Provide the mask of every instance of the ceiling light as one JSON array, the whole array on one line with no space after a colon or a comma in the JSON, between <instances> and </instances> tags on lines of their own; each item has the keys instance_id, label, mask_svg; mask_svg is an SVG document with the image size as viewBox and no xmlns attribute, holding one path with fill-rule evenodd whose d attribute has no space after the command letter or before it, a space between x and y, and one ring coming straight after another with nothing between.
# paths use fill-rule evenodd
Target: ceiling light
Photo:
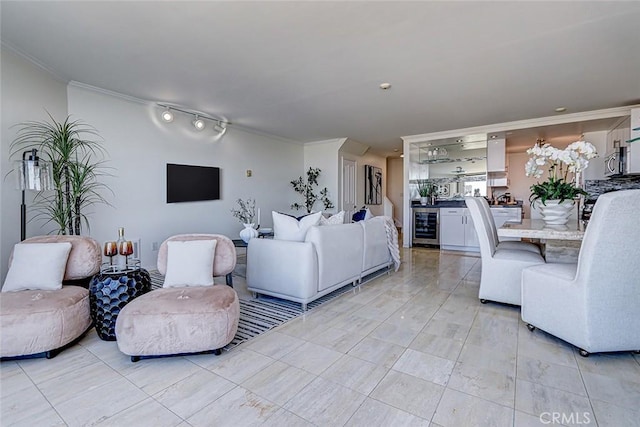
<instances>
[{"instance_id":1,"label":"ceiling light","mask_svg":"<svg viewBox=\"0 0 640 427\"><path fill-rule=\"evenodd\" d=\"M401 153L400 158L404 158L404 154L402 154Z\"/></svg>"},{"instance_id":2,"label":"ceiling light","mask_svg":"<svg viewBox=\"0 0 640 427\"><path fill-rule=\"evenodd\" d=\"M555 112L561 113L559 112L564 112L566 111L566 107L557 107L556 109L555 107Z\"/></svg>"},{"instance_id":3,"label":"ceiling light","mask_svg":"<svg viewBox=\"0 0 640 427\"><path fill-rule=\"evenodd\" d=\"M223 122L218 122L214 125L213 130L219 133L223 133L226 131L226 127Z\"/></svg>"},{"instance_id":4,"label":"ceiling light","mask_svg":"<svg viewBox=\"0 0 640 427\"><path fill-rule=\"evenodd\" d=\"M387 90L391 88L391 84L386 82L379 85L380 89L385 90Z\"/></svg>"},{"instance_id":5,"label":"ceiling light","mask_svg":"<svg viewBox=\"0 0 640 427\"><path fill-rule=\"evenodd\" d=\"M167 107L162 113L161 116L162 120L168 123L173 121L174 117L172 112L171 112L170 108Z\"/></svg>"},{"instance_id":6,"label":"ceiling light","mask_svg":"<svg viewBox=\"0 0 640 427\"><path fill-rule=\"evenodd\" d=\"M197 131L201 131L205 128L205 124L204 120L200 119L198 115L196 113L195 118L196 119L192 122Z\"/></svg>"}]
</instances>

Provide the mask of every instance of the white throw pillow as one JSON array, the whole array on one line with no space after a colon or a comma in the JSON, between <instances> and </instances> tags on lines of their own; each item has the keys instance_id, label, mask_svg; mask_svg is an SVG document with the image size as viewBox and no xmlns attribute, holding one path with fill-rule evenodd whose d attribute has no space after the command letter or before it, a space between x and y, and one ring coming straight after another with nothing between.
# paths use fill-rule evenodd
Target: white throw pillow
<instances>
[{"instance_id":1,"label":"white throw pillow","mask_svg":"<svg viewBox=\"0 0 640 427\"><path fill-rule=\"evenodd\" d=\"M279 240L300 241L304 241L307 232L310 227L318 224L322 215L322 212L313 213L304 217L299 221L293 217L273 211L272 213L274 234L274 239Z\"/></svg>"},{"instance_id":2,"label":"white throw pillow","mask_svg":"<svg viewBox=\"0 0 640 427\"><path fill-rule=\"evenodd\" d=\"M344 217L345 213L344 211L340 211L339 213L329 216L331 217L326 218L323 216L321 216L319 224L321 226L332 225L336 225L343 224L344 222Z\"/></svg>"},{"instance_id":3,"label":"white throw pillow","mask_svg":"<svg viewBox=\"0 0 640 427\"><path fill-rule=\"evenodd\" d=\"M373 218L373 216L369 208L366 208L364 220L366 221L367 220Z\"/></svg>"},{"instance_id":4,"label":"white throw pillow","mask_svg":"<svg viewBox=\"0 0 640 427\"><path fill-rule=\"evenodd\" d=\"M14 245L13 259L2 288L2 292L26 290L56 290L61 289L68 258L72 246L70 242L63 242L59 243L23 243Z\"/></svg>"},{"instance_id":5,"label":"white throw pillow","mask_svg":"<svg viewBox=\"0 0 640 427\"><path fill-rule=\"evenodd\" d=\"M213 277L213 265L217 240L211 239L209 240L173 241L167 242L167 266L165 278L163 285L164 288L189 286L213 286L214 282Z\"/></svg>"}]
</instances>

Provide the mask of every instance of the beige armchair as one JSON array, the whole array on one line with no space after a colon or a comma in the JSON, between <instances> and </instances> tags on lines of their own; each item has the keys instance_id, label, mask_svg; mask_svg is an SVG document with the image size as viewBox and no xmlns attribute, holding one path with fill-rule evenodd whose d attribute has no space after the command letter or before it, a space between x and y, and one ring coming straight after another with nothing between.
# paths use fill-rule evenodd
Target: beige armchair
<instances>
[{"instance_id":1,"label":"beige armchair","mask_svg":"<svg viewBox=\"0 0 640 427\"><path fill-rule=\"evenodd\" d=\"M595 205L581 245L578 262L574 264L554 264L527 268L523 271L522 284L522 318L532 331L537 327L579 348L580 354L586 357L591 352L640 351L640 265L637 248L640 241L640 190L625 190L600 195Z\"/></svg>"},{"instance_id":2,"label":"beige armchair","mask_svg":"<svg viewBox=\"0 0 640 427\"><path fill-rule=\"evenodd\" d=\"M115 331L118 346L121 352L130 356L133 363L144 357L155 357L212 351L216 354L220 354L223 347L232 341L237 331L239 318L239 302L237 294L230 285L213 285L213 276L227 276L227 284L231 285L230 277L236 262L236 251L232 241L227 237L215 234L186 234L171 237L161 244L157 265L160 274L166 275L164 287L147 293L133 300L120 311L116 323ZM203 251L199 248L191 259L199 259L188 267L183 280L168 270L173 258L181 256L190 248L177 245L169 246L170 242L211 241L215 241L213 260L209 251L207 260L202 258ZM197 284L193 283L193 270L203 270L204 281ZM167 287L167 280L171 274L172 278L171 287ZM170 252L177 249L184 252Z\"/></svg>"},{"instance_id":3,"label":"beige armchair","mask_svg":"<svg viewBox=\"0 0 640 427\"><path fill-rule=\"evenodd\" d=\"M481 280L479 292L479 298L482 303L492 301L516 305L521 305L521 284L522 270L526 267L545 263L544 258L537 252L509 248L498 245L493 237L491 229L492 217L488 216L481 204L486 200L476 197L466 197L465 201L470 212L478 236L482 263Z\"/></svg>"},{"instance_id":4,"label":"beige armchair","mask_svg":"<svg viewBox=\"0 0 640 427\"><path fill-rule=\"evenodd\" d=\"M37 284L30 289L9 291L5 287L0 294L0 357L5 358L44 356L51 359L61 350L82 336L91 326L88 289L78 286L65 284L89 278L99 271L102 258L100 244L92 238L80 236L40 236L27 239L20 244L70 243L71 247L64 269L62 288L53 290L33 289ZM10 267L14 261L13 251L9 261Z\"/></svg>"}]
</instances>

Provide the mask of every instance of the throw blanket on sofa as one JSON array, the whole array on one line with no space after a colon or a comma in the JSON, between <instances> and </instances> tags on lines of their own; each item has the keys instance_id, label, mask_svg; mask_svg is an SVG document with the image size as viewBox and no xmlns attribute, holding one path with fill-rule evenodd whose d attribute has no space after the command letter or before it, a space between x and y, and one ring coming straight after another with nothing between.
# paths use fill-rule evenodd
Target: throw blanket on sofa
<instances>
[{"instance_id":1,"label":"throw blanket on sofa","mask_svg":"<svg viewBox=\"0 0 640 427\"><path fill-rule=\"evenodd\" d=\"M398 233L393 220L391 217L385 216L384 219L385 227L387 238L387 243L394 265L396 271L398 271L401 263L400 259L400 255L398 243Z\"/></svg>"}]
</instances>

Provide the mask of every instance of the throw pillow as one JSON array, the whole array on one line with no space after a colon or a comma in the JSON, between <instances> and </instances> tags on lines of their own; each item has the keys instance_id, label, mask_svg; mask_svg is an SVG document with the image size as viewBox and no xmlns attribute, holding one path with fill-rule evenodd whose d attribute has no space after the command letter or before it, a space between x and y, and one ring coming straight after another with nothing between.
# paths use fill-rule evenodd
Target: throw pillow
<instances>
[{"instance_id":1,"label":"throw pillow","mask_svg":"<svg viewBox=\"0 0 640 427\"><path fill-rule=\"evenodd\" d=\"M213 239L209 240L173 241L167 242L167 266L165 279L163 285L164 288L172 287L193 286L213 286L213 265L217 241Z\"/></svg>"},{"instance_id":2,"label":"throw pillow","mask_svg":"<svg viewBox=\"0 0 640 427\"><path fill-rule=\"evenodd\" d=\"M340 211L339 213L329 216L331 217L326 218L322 215L320 219L319 225L323 226L330 225L336 225L343 224L344 222L344 216L345 212L344 211Z\"/></svg>"},{"instance_id":3,"label":"throw pillow","mask_svg":"<svg viewBox=\"0 0 640 427\"><path fill-rule=\"evenodd\" d=\"M62 242L60 243L23 243L14 245L13 259L2 288L2 292L26 290L57 290L62 288L62 283L69 254L72 246L70 242Z\"/></svg>"},{"instance_id":4,"label":"throw pillow","mask_svg":"<svg viewBox=\"0 0 640 427\"><path fill-rule=\"evenodd\" d=\"M371 211L367 208L364 207L359 211L352 215L352 222L365 221L373 217Z\"/></svg>"},{"instance_id":5,"label":"throw pillow","mask_svg":"<svg viewBox=\"0 0 640 427\"><path fill-rule=\"evenodd\" d=\"M273 211L272 213L274 234L274 239L279 240L300 241L304 241L307 232L310 227L318 224L323 213L319 212L304 216L300 221L290 216Z\"/></svg>"}]
</instances>

